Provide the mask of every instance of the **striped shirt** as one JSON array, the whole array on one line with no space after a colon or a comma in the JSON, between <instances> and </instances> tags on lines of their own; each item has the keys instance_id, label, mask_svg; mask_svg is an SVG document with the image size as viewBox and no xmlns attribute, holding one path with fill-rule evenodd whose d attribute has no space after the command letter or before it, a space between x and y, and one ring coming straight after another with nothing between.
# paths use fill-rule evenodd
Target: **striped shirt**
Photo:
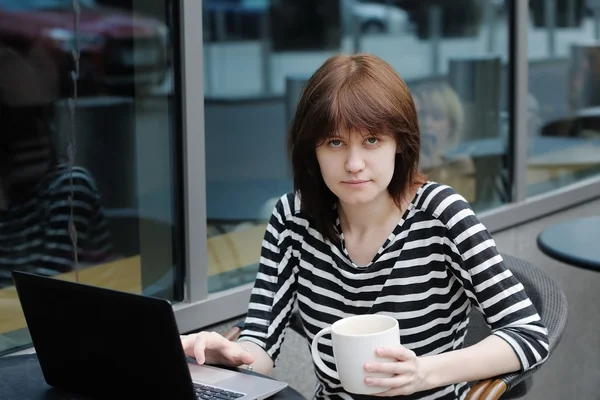
<instances>
[{"instance_id":1,"label":"striped shirt","mask_svg":"<svg viewBox=\"0 0 600 400\"><path fill-rule=\"evenodd\" d=\"M87 170L79 167L73 167L72 174L64 163L52 169L32 191L28 199L20 203L12 204L6 209L0 209L0 287L12 286L11 271L16 270L27 271L47 275L51 275L74 270L74 248L70 237L68 228L71 211L68 199L73 194L73 219L77 234L77 248L78 260L84 267L105 260L110 253L111 247L107 224L100 203L100 198L95 182Z\"/></svg>"},{"instance_id":2,"label":"striped shirt","mask_svg":"<svg viewBox=\"0 0 600 400\"><path fill-rule=\"evenodd\" d=\"M341 318L354 315L379 313L393 316L399 321L401 343L419 356L438 354L462 348L471 307L477 307L483 314L493 333L510 344L519 358L522 369L528 369L544 361L548 354L547 330L520 282L507 270L490 234L477 218L465 199L450 187L433 182L427 182L420 188L398 224L368 266L359 267L352 263L342 242L334 245L314 229L310 218L301 212L299 198L290 193L282 197L273 211L263 241L258 274L252 293L244 328L239 340L251 341L261 346L276 361L293 308L297 304L309 345L316 333ZM402 397L406 399L464 399L469 389L465 382ZM315 367L318 382L316 398L348 399L353 397L343 391L340 383ZM326 365L335 370L331 341L325 337L320 340L319 352Z\"/></svg>"}]
</instances>

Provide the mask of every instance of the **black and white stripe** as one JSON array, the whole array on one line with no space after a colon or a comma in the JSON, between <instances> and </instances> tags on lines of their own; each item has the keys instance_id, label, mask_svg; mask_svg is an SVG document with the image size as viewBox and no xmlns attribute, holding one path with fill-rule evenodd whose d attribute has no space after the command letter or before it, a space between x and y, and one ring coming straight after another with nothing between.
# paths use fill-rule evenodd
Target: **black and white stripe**
<instances>
[{"instance_id":1,"label":"black and white stripe","mask_svg":"<svg viewBox=\"0 0 600 400\"><path fill-rule=\"evenodd\" d=\"M94 180L85 169L74 166L71 173L66 165L62 164L53 169L32 191L28 199L21 204L13 204L8 209L0 210L0 287L12 285L11 270L29 271L49 275L74 270L74 251L68 228L71 211L68 199L73 194L73 219L77 232L77 249L79 261L83 266L97 263L106 259L112 250L107 224L100 203L99 195Z\"/></svg>"},{"instance_id":2,"label":"black and white stripe","mask_svg":"<svg viewBox=\"0 0 600 400\"><path fill-rule=\"evenodd\" d=\"M462 348L472 305L481 310L494 334L505 340L514 348L524 370L546 360L548 352L547 331L521 284L504 265L490 234L479 221L464 198L448 186L429 182L422 186L392 234L370 264L364 268L353 265L342 244L332 244L312 228L313 224L301 211L299 199L291 193L283 196L275 207L263 240L259 271L251 297L248 313L240 340L249 340L263 347L274 360L278 356L296 299L309 344L319 330L346 316L371 313L389 314L399 321L402 344L420 356L437 354ZM403 397L407 399L463 399L468 387L463 383ZM340 382L315 369L320 382L317 391L317 398L351 398L342 391ZM322 358L330 368L335 368L330 339L324 337L319 346Z\"/></svg>"}]
</instances>

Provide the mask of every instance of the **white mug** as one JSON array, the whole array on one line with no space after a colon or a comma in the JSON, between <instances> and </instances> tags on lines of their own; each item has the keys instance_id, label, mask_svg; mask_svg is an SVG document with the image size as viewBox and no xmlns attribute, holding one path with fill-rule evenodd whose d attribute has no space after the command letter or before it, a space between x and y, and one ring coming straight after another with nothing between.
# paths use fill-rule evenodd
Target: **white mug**
<instances>
[{"instance_id":1,"label":"white mug","mask_svg":"<svg viewBox=\"0 0 600 400\"><path fill-rule=\"evenodd\" d=\"M364 367L367 362L395 362L395 359L381 357L376 355L376 349L380 347L400 347L400 338L398 321L394 318L384 315L372 314L348 317L337 321L331 326L323 329L316 334L312 341L311 349L313 360L319 369L331 377L340 381L346 392L357 394L375 394L390 389L379 386L369 386L364 383L366 376L388 378L394 374L367 372ZM319 339L326 334L331 334L334 358L337 372L326 366L321 358L317 347Z\"/></svg>"}]
</instances>

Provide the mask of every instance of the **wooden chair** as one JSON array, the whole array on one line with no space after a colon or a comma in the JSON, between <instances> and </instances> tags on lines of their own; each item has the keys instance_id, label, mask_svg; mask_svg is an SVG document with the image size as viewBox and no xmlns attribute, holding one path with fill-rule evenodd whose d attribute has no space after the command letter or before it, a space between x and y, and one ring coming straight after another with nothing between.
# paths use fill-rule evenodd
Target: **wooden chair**
<instances>
[{"instance_id":1,"label":"wooden chair","mask_svg":"<svg viewBox=\"0 0 600 400\"><path fill-rule=\"evenodd\" d=\"M508 255L502 254L507 267L522 283L528 295L540 314L542 320L549 332L549 350L550 356L562 338L567 322L567 300L562 290L545 272L526 261ZM525 395L531 387L532 375L542 366L537 366L525 372L512 373L472 383L466 400L490 400L519 398ZM490 334L491 332L480 312L474 307L471 312L467 335L465 341L465 346L469 346L478 342ZM304 329L299 315L295 312L289 327L304 337ZM232 327L224 336L230 340L237 340L243 326L243 321Z\"/></svg>"}]
</instances>

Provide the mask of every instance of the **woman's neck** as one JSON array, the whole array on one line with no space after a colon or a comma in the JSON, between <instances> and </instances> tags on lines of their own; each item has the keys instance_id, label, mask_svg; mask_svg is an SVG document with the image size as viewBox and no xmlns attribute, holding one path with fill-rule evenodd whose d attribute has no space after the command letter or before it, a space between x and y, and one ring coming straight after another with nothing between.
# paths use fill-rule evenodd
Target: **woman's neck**
<instances>
[{"instance_id":1,"label":"woman's neck","mask_svg":"<svg viewBox=\"0 0 600 400\"><path fill-rule=\"evenodd\" d=\"M380 196L369 203L357 205L350 205L339 202L339 214L342 230L346 235L351 234L354 236L362 236L378 229L382 227L388 218L400 218L401 211L395 203L391 195L387 194Z\"/></svg>"}]
</instances>

